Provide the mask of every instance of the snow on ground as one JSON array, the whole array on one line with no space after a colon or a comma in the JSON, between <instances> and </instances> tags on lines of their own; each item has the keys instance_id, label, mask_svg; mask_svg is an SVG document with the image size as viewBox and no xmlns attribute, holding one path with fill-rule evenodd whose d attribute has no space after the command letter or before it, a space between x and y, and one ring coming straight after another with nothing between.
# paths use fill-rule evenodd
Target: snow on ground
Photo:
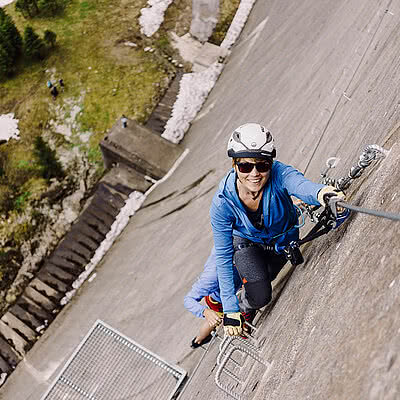
<instances>
[{"instance_id":1,"label":"snow on ground","mask_svg":"<svg viewBox=\"0 0 400 400\"><path fill-rule=\"evenodd\" d=\"M180 82L180 86L176 102L173 107L171 118L167 122L162 137L174 143L178 143L183 139L185 132L189 129L190 125L200 110L209 93L213 87L223 69L224 64L220 63L215 63L205 70L200 72L184 74Z\"/></svg>"},{"instance_id":2,"label":"snow on ground","mask_svg":"<svg viewBox=\"0 0 400 400\"><path fill-rule=\"evenodd\" d=\"M14 118L14 114L12 113L8 113L10 114L6 114L0 115L0 141L4 141L3 140L7 141L10 139L14 139L18 140L19 138L18 120Z\"/></svg>"},{"instance_id":3,"label":"snow on ground","mask_svg":"<svg viewBox=\"0 0 400 400\"><path fill-rule=\"evenodd\" d=\"M181 141L211 91L223 69L223 63L215 63L204 71L200 72L184 74L180 82L180 86L176 101L172 110L172 116L168 121L164 131L162 137L176 144ZM153 0L149 0L148 4L153 6L150 8L142 9L142 16L138 19L142 27L142 32L149 36L157 31L162 22L165 11L171 2L170 0L159 1ZM256 0L242 0L224 40L220 47L229 50L231 46L235 43L241 32L252 8Z\"/></svg>"},{"instance_id":4,"label":"snow on ground","mask_svg":"<svg viewBox=\"0 0 400 400\"><path fill-rule=\"evenodd\" d=\"M240 4L232 22L224 39L220 47L227 49L230 49L235 42L239 36L246 22L251 10L254 5L256 0L241 0Z\"/></svg>"},{"instance_id":5,"label":"snow on ground","mask_svg":"<svg viewBox=\"0 0 400 400\"><path fill-rule=\"evenodd\" d=\"M7 5L12 3L14 0L0 0L0 7L3 7Z\"/></svg>"},{"instance_id":6,"label":"snow on ground","mask_svg":"<svg viewBox=\"0 0 400 400\"><path fill-rule=\"evenodd\" d=\"M209 93L212 89L225 65L217 62L213 64L208 68L200 72L184 74L181 80L177 99L173 107L172 115L167 123L162 137L174 143L179 143L183 138L185 133L201 108ZM94 274L90 277L93 271L119 235L128 223L130 218L141 206L150 192L171 175L187 155L187 148L168 173L162 179L158 181L144 194L136 191L132 192L124 207L122 208L105 239L100 245L95 254L83 272L73 284L73 289L60 300L61 305L67 304L79 288L86 280L90 281L95 278ZM142 14L139 20L142 31L146 36L150 36L157 31L163 20L164 14L172 0L149 0L148 3L152 8L142 9ZM220 46L228 50L234 44L240 33L256 0L242 0L224 41Z\"/></svg>"},{"instance_id":7,"label":"snow on ground","mask_svg":"<svg viewBox=\"0 0 400 400\"><path fill-rule=\"evenodd\" d=\"M141 32L147 36L147 37L151 37L159 28L163 21L165 12L173 0L148 0L149 7L141 9L141 15L139 18L139 22L141 26Z\"/></svg>"}]
</instances>

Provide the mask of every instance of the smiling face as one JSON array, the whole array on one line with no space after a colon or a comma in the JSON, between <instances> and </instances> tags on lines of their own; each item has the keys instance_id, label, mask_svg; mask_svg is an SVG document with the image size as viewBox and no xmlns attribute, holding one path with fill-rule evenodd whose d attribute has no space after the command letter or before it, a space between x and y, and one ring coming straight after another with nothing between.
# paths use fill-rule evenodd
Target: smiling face
<instances>
[{"instance_id":1,"label":"smiling face","mask_svg":"<svg viewBox=\"0 0 400 400\"><path fill-rule=\"evenodd\" d=\"M264 163L268 161L262 159L250 158L242 158L235 160L234 167L238 177L239 182L243 189L249 192L253 193L257 193L261 191L264 187L267 182L270 175L270 168L265 172L259 172L257 168L253 167L250 172L240 172L238 164L249 163L255 165L258 163ZM272 163L269 164L272 165Z\"/></svg>"}]
</instances>

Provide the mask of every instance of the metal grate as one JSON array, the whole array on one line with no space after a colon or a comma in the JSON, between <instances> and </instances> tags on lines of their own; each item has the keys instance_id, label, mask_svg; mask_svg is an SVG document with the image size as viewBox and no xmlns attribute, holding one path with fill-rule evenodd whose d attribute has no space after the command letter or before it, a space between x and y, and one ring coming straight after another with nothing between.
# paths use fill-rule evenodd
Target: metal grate
<instances>
[{"instance_id":1,"label":"metal grate","mask_svg":"<svg viewBox=\"0 0 400 400\"><path fill-rule=\"evenodd\" d=\"M156 355L115 330L103 322L98 320L77 348L55 381L40 400L107 400L154 399L161 400L174 398L186 375L184 370L166 362Z\"/></svg>"}]
</instances>

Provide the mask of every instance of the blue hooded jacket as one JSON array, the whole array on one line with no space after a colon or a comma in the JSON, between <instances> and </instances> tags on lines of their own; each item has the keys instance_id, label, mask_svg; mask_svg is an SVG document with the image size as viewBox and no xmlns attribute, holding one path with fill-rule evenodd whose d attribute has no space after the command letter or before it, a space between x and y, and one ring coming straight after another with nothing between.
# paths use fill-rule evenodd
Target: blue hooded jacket
<instances>
[{"instance_id":1,"label":"blue hooded jacket","mask_svg":"<svg viewBox=\"0 0 400 400\"><path fill-rule=\"evenodd\" d=\"M220 292L224 313L239 312L239 307L233 282L233 274L235 269L233 265L233 235L248 239L254 242L271 244L275 243L286 245L299 238L299 229L294 226L299 222L290 196L294 196L311 205L319 205L317 194L324 185L314 183L305 178L303 174L294 168L275 160L272 167L270 176L263 190L263 214L264 226L262 230L255 228L248 218L245 207L239 198L236 188L236 182L237 174L233 168L221 181L217 191L213 198L210 213L216 252L216 267L220 288Z\"/></svg>"},{"instance_id":2,"label":"blue hooded jacket","mask_svg":"<svg viewBox=\"0 0 400 400\"><path fill-rule=\"evenodd\" d=\"M197 317L204 318L203 313L206 307L200 303L200 300L208 295L212 296L212 299L221 303L219 283L217 276L216 265L215 248L213 247L204 267L203 271L197 280L193 285L189 293L184 298L184 307L191 312ZM243 285L236 269L233 274L235 293Z\"/></svg>"}]
</instances>

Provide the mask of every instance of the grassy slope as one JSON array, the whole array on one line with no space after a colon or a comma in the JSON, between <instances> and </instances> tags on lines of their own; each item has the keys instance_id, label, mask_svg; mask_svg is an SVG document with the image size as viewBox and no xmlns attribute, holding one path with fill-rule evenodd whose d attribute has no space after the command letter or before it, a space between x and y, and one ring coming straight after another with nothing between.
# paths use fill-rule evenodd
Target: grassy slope
<instances>
[{"instance_id":1,"label":"grassy slope","mask_svg":"<svg viewBox=\"0 0 400 400\"><path fill-rule=\"evenodd\" d=\"M34 199L39 200L41 195L48 189L46 182L34 174L33 141L36 136L44 134L53 144L57 144L57 150L78 146L95 170L101 173L103 167L98 144L122 113L140 122L145 122L174 75L175 68L167 59L177 58L169 44L167 32L174 31L179 35L184 35L190 28L192 0L176 0L168 7L161 29L150 39L141 35L138 20L141 8L147 6L147 0L66 0L68 4L63 14L53 18L38 18L26 20L14 10L13 4L6 7L6 12L11 15L22 35L26 26L30 24L41 37L47 28L57 33L57 45L42 62L28 64L21 61L15 76L0 84L0 114L14 112L19 120L21 140L8 142L0 150L9 154L8 176L19 182L17 192L12 194L0 176L0 198L11 198L17 207L6 219L0 208L0 240L7 245L0 252L0 309L4 306L2 300L22 261L20 247L40 228L29 219L21 219L19 215ZM223 38L240 0L220 0L221 23L217 28L218 39ZM57 80L62 77L65 83L65 89L54 102L46 85L48 79ZM72 132L71 143L67 143L61 134L56 133L56 125L66 125ZM86 132L91 132L90 140L86 143L83 138ZM136 43L138 47L127 47L124 42ZM151 46L155 52L145 52L144 48Z\"/></svg>"},{"instance_id":2,"label":"grassy slope","mask_svg":"<svg viewBox=\"0 0 400 400\"><path fill-rule=\"evenodd\" d=\"M173 70L171 65L160 55L143 51L143 47L153 45L150 40L143 40L139 33L138 18L141 8L146 5L146 0L125 1L97 0L71 0L62 16L54 18L37 18L27 21L14 11L14 5L8 6L6 10L12 17L21 33L27 24L31 25L41 36L46 28L57 33L57 45L43 62L21 65L15 77L1 83L0 100L0 112L15 112L20 122L21 140L17 145L11 144L14 160L26 159L31 151L33 137L42 133L43 128L48 127L49 120L54 119L54 105L45 82L51 78L63 78L67 89L56 100L58 106L66 99L73 98L83 111L78 115L79 125L76 133L88 131L92 133L89 147L96 152L99 142L118 117L124 112L128 117L141 121L145 120L158 99L161 88L166 86L169 76ZM138 44L137 48L128 47L123 44L126 40ZM97 152L97 162L101 153Z\"/></svg>"}]
</instances>

